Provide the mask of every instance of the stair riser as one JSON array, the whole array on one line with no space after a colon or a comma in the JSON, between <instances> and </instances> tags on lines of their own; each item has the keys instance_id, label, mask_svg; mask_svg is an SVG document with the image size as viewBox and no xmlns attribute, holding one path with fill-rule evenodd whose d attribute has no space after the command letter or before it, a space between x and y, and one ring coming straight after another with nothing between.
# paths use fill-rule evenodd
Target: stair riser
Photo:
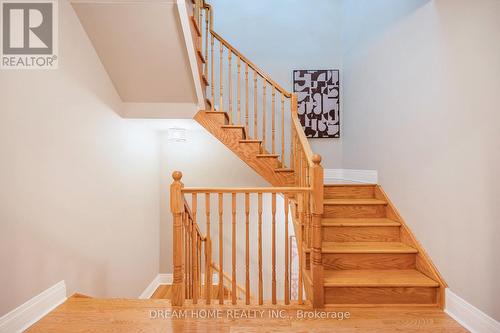
<instances>
[{"instance_id":1,"label":"stair riser","mask_svg":"<svg viewBox=\"0 0 500 333\"><path fill-rule=\"evenodd\" d=\"M255 154L259 154L261 151L261 144L259 143L240 143L240 145L244 146L244 149L253 152L255 152Z\"/></svg>"},{"instance_id":2,"label":"stair riser","mask_svg":"<svg viewBox=\"0 0 500 333\"><path fill-rule=\"evenodd\" d=\"M374 192L374 186L324 186L324 199L336 199L349 198L366 199L375 197Z\"/></svg>"},{"instance_id":3,"label":"stair riser","mask_svg":"<svg viewBox=\"0 0 500 333\"><path fill-rule=\"evenodd\" d=\"M323 241L346 242L396 242L400 241L400 227L341 227L323 226Z\"/></svg>"},{"instance_id":4,"label":"stair riser","mask_svg":"<svg viewBox=\"0 0 500 333\"><path fill-rule=\"evenodd\" d=\"M323 217L352 218L358 217L361 218L367 218L371 217L376 218L381 218L386 217L386 205L325 205L324 210Z\"/></svg>"},{"instance_id":5,"label":"stair riser","mask_svg":"<svg viewBox=\"0 0 500 333\"><path fill-rule=\"evenodd\" d=\"M346 270L369 269L415 269L416 255L414 254L363 254L342 254L322 253L322 260L324 269L329 270Z\"/></svg>"},{"instance_id":6,"label":"stair riser","mask_svg":"<svg viewBox=\"0 0 500 333\"><path fill-rule=\"evenodd\" d=\"M223 128L224 131L234 138L238 140L244 139L243 130L242 128Z\"/></svg>"},{"instance_id":7,"label":"stair riser","mask_svg":"<svg viewBox=\"0 0 500 333\"><path fill-rule=\"evenodd\" d=\"M280 167L280 163L278 159L276 158L258 158L258 160L264 163L270 167L274 169L278 168Z\"/></svg>"},{"instance_id":8,"label":"stair riser","mask_svg":"<svg viewBox=\"0 0 500 333\"><path fill-rule=\"evenodd\" d=\"M209 119L214 122L221 125L226 125L226 118L224 114L216 113L212 113L208 112L206 113Z\"/></svg>"},{"instance_id":9,"label":"stair riser","mask_svg":"<svg viewBox=\"0 0 500 333\"><path fill-rule=\"evenodd\" d=\"M372 304L376 305L387 304L422 304L435 305L437 302L437 296L438 288L428 287L325 287L325 304Z\"/></svg>"}]
</instances>

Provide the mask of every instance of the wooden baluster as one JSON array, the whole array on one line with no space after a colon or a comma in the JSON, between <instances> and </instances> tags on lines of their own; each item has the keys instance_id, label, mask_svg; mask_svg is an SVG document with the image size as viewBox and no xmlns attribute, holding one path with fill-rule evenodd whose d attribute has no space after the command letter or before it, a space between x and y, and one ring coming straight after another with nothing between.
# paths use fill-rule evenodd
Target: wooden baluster
<instances>
[{"instance_id":1,"label":"wooden baluster","mask_svg":"<svg viewBox=\"0 0 500 333\"><path fill-rule=\"evenodd\" d=\"M171 304L175 306L182 306L184 302L184 292L185 284L182 265L183 261L183 255L182 251L183 247L182 236L182 214L184 211L184 202L182 196L182 189L183 185L181 181L182 173L176 170L172 175L174 181L170 187L170 206L173 217L173 282L171 292Z\"/></svg>"},{"instance_id":2,"label":"wooden baluster","mask_svg":"<svg viewBox=\"0 0 500 333\"><path fill-rule=\"evenodd\" d=\"M200 33L202 30L201 31L202 15L202 0L200 0L198 3L198 26L200 29ZM201 47L200 48L201 50Z\"/></svg>"},{"instance_id":3,"label":"wooden baluster","mask_svg":"<svg viewBox=\"0 0 500 333\"><path fill-rule=\"evenodd\" d=\"M276 296L276 193L272 193L272 304L276 304L277 303Z\"/></svg>"},{"instance_id":4,"label":"wooden baluster","mask_svg":"<svg viewBox=\"0 0 500 333\"><path fill-rule=\"evenodd\" d=\"M196 229L197 223L196 221L197 217L197 193L192 193L191 207L193 228L192 233L193 244L192 245L193 267L193 304L197 304L198 298L198 269L197 248L198 244L197 243L198 239L197 228ZM194 261L196 258L196 264Z\"/></svg>"},{"instance_id":5,"label":"wooden baluster","mask_svg":"<svg viewBox=\"0 0 500 333\"><path fill-rule=\"evenodd\" d=\"M191 299L192 297L191 292L192 280L191 259L191 243L192 225L191 220L188 214L186 213L188 225L187 223L187 238L188 242L186 252L188 260L187 261L187 267L189 279L188 282L188 289L187 287L188 293L188 298Z\"/></svg>"},{"instance_id":6,"label":"wooden baluster","mask_svg":"<svg viewBox=\"0 0 500 333\"><path fill-rule=\"evenodd\" d=\"M284 95L282 91L281 93L281 155L282 167L285 167L285 116L284 99Z\"/></svg>"},{"instance_id":7,"label":"wooden baluster","mask_svg":"<svg viewBox=\"0 0 500 333\"><path fill-rule=\"evenodd\" d=\"M250 132L249 131L249 93L248 78L249 74L248 69L248 63L245 63L245 97L246 95L245 102L245 119L246 133Z\"/></svg>"},{"instance_id":8,"label":"wooden baluster","mask_svg":"<svg viewBox=\"0 0 500 333\"><path fill-rule=\"evenodd\" d=\"M250 256L249 229L249 224L250 216L249 218L250 206L249 193L245 193L245 232L246 238L245 249L245 253L246 281L245 285L246 293L245 297L246 301L246 305L250 305L250 279L249 260Z\"/></svg>"},{"instance_id":9,"label":"wooden baluster","mask_svg":"<svg viewBox=\"0 0 500 333\"><path fill-rule=\"evenodd\" d=\"M274 85L272 87L272 100L271 109L272 125L271 123L272 129L272 154L274 154L276 153L275 144L275 134L276 130L275 117L275 99L276 91Z\"/></svg>"},{"instance_id":10,"label":"wooden baluster","mask_svg":"<svg viewBox=\"0 0 500 333\"><path fill-rule=\"evenodd\" d=\"M198 292L198 297L201 297L202 293L202 277L201 273L202 269L202 244L203 242L199 235L198 237L198 253L197 257L198 273L198 284L197 288L198 288L197 294Z\"/></svg>"},{"instance_id":11,"label":"wooden baluster","mask_svg":"<svg viewBox=\"0 0 500 333\"><path fill-rule=\"evenodd\" d=\"M211 235L210 229L211 231L210 214L210 193L205 193L205 201L206 223L206 235L207 239L205 245L205 252L206 256L205 265L205 281L206 303L207 305L211 304L212 280L211 254Z\"/></svg>"},{"instance_id":12,"label":"wooden baluster","mask_svg":"<svg viewBox=\"0 0 500 333\"><path fill-rule=\"evenodd\" d=\"M259 271L258 275L259 283L259 305L263 305L263 274L262 267L263 263L262 254L262 224L263 202L263 197L262 193L258 193L258 263L259 267L258 271Z\"/></svg>"},{"instance_id":13,"label":"wooden baluster","mask_svg":"<svg viewBox=\"0 0 500 333\"><path fill-rule=\"evenodd\" d=\"M215 81L214 74L214 44L215 44L213 35L211 35L211 111L215 111L215 84L214 79Z\"/></svg>"},{"instance_id":14,"label":"wooden baluster","mask_svg":"<svg viewBox=\"0 0 500 333\"><path fill-rule=\"evenodd\" d=\"M263 81L263 110L262 129L262 148L265 149L266 139L266 101L267 103L266 96L266 86L267 82L265 78Z\"/></svg>"},{"instance_id":15,"label":"wooden baluster","mask_svg":"<svg viewBox=\"0 0 500 333\"><path fill-rule=\"evenodd\" d=\"M304 221L305 229L306 241L306 245L309 249L310 247L310 228L308 208L308 202L309 194L307 193L304 197ZM306 165L307 161L305 157L305 153L303 151L301 159L302 165L302 170L303 186L305 187L307 186L306 175L306 168L305 163Z\"/></svg>"},{"instance_id":16,"label":"wooden baluster","mask_svg":"<svg viewBox=\"0 0 500 333\"><path fill-rule=\"evenodd\" d=\"M223 93L223 56L224 46L221 41L220 44L219 68L219 72L220 70L219 77L219 108L218 112L219 111L223 112L224 108Z\"/></svg>"},{"instance_id":17,"label":"wooden baluster","mask_svg":"<svg viewBox=\"0 0 500 333\"><path fill-rule=\"evenodd\" d=\"M323 180L324 174L323 169L320 164L322 158L316 154L312 158L313 166L310 171L311 177L310 181L311 187L311 193L312 225L313 229L312 234L311 263L311 272L313 284L313 298L312 302L314 307L317 308L324 306L324 295L323 280L322 247L322 225L323 203L323 195L324 191L323 184Z\"/></svg>"},{"instance_id":18,"label":"wooden baluster","mask_svg":"<svg viewBox=\"0 0 500 333\"><path fill-rule=\"evenodd\" d=\"M187 240L186 233L187 235L186 224L186 215L187 215L184 211L182 214L182 219L183 239L183 260L184 258L183 264L183 268L184 276L185 286L184 290L185 298L188 298L188 293L187 293L189 281L188 283L188 279L189 280L187 268Z\"/></svg>"},{"instance_id":19,"label":"wooden baluster","mask_svg":"<svg viewBox=\"0 0 500 333\"><path fill-rule=\"evenodd\" d=\"M232 101L233 95L232 72L232 52L228 47L228 79L229 99L229 105L228 109L229 119L230 123L236 123L231 119L235 118L233 116L233 99Z\"/></svg>"},{"instance_id":20,"label":"wooden baluster","mask_svg":"<svg viewBox=\"0 0 500 333\"><path fill-rule=\"evenodd\" d=\"M205 78L209 79L208 78L208 50L209 30L209 15L208 10L206 10L204 11L205 19L205 57L204 72Z\"/></svg>"},{"instance_id":21,"label":"wooden baluster","mask_svg":"<svg viewBox=\"0 0 500 333\"><path fill-rule=\"evenodd\" d=\"M219 210L219 265L219 304L224 304L224 288L223 283L224 279L223 272L223 241L224 243L223 234L223 194L219 192L218 196Z\"/></svg>"},{"instance_id":22,"label":"wooden baluster","mask_svg":"<svg viewBox=\"0 0 500 333\"><path fill-rule=\"evenodd\" d=\"M284 259L285 263L284 276L285 274L284 289L284 301L287 306L290 302L289 290L289 232L288 228L289 220L288 216L289 214L289 198L287 194L285 194L284 199L284 205L285 223L284 227L285 229L284 233L285 241L285 257Z\"/></svg>"},{"instance_id":23,"label":"wooden baluster","mask_svg":"<svg viewBox=\"0 0 500 333\"><path fill-rule=\"evenodd\" d=\"M297 212L299 224L297 232L297 238L296 236L298 255L298 304L301 305L303 304L303 268L304 270L303 263L303 231L302 222L303 214L301 213L302 207L301 209L303 193L296 194L298 204L297 207Z\"/></svg>"},{"instance_id":24,"label":"wooden baluster","mask_svg":"<svg viewBox=\"0 0 500 333\"><path fill-rule=\"evenodd\" d=\"M241 77L241 60L240 56L238 56L237 65L237 125L241 125Z\"/></svg>"},{"instance_id":25,"label":"wooden baluster","mask_svg":"<svg viewBox=\"0 0 500 333\"><path fill-rule=\"evenodd\" d=\"M293 122L293 117L298 117L297 102L297 96L296 94L292 94L290 102L291 111L290 116L290 131L291 139L292 145L291 143L290 158L290 168L293 169L295 168L295 149L296 149L294 144L295 132Z\"/></svg>"},{"instance_id":26,"label":"wooden baluster","mask_svg":"<svg viewBox=\"0 0 500 333\"><path fill-rule=\"evenodd\" d=\"M237 301L237 296L236 273L236 193L232 193L232 293L231 291L232 299L232 304L235 305Z\"/></svg>"},{"instance_id":27,"label":"wooden baluster","mask_svg":"<svg viewBox=\"0 0 500 333\"><path fill-rule=\"evenodd\" d=\"M257 99L258 95L257 86L257 74L255 70L254 71L254 116L254 139L257 139L258 133L258 110Z\"/></svg>"}]
</instances>

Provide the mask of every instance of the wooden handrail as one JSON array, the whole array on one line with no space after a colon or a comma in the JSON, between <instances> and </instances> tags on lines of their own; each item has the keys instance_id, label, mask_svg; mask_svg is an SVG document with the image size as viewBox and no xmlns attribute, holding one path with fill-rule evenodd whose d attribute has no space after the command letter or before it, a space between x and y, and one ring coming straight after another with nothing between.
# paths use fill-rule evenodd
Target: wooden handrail
<instances>
[{"instance_id":1,"label":"wooden handrail","mask_svg":"<svg viewBox=\"0 0 500 333\"><path fill-rule=\"evenodd\" d=\"M188 188L182 188L182 193L295 193L310 192L312 188L308 187L266 187L244 188L229 188L225 187L217 188L213 187L209 188L202 188L192 187Z\"/></svg>"},{"instance_id":2,"label":"wooden handrail","mask_svg":"<svg viewBox=\"0 0 500 333\"><path fill-rule=\"evenodd\" d=\"M193 220L193 215L190 208L188 203L185 198L186 197L183 197L184 201L184 207L185 211L188 215L191 220ZM205 241L206 240L206 236L203 235L200 230L198 224L196 224L195 227L196 227L196 231L201 241Z\"/></svg>"},{"instance_id":3,"label":"wooden handrail","mask_svg":"<svg viewBox=\"0 0 500 333\"><path fill-rule=\"evenodd\" d=\"M311 149L310 145L306 137L301 124L297 116L292 116L292 122L300 144L306 157L306 159L310 167L314 166L313 165L313 153Z\"/></svg>"},{"instance_id":4,"label":"wooden handrail","mask_svg":"<svg viewBox=\"0 0 500 333\"><path fill-rule=\"evenodd\" d=\"M225 46L239 57L242 61L246 63L256 72L264 79L282 93L285 97L290 98L292 97L292 93L289 92L285 89L279 84L275 81L267 74L247 58L227 41L213 30L211 28L210 33L217 39Z\"/></svg>"},{"instance_id":5,"label":"wooden handrail","mask_svg":"<svg viewBox=\"0 0 500 333\"><path fill-rule=\"evenodd\" d=\"M222 271L223 276L225 281L227 281L229 284L229 288L231 288L232 283L232 279L226 272ZM236 288L241 294L245 295L246 291L246 289L239 284L237 282L236 287ZM212 267L215 271L219 273L221 268L214 263L212 263ZM253 299L253 296L250 297Z\"/></svg>"}]
</instances>

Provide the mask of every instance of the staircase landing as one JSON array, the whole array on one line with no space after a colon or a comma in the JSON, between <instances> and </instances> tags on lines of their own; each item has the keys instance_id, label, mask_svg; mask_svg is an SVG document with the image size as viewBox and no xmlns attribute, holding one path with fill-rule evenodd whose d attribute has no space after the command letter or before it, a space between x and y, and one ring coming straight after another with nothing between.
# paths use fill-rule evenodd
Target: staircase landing
<instances>
[{"instance_id":1,"label":"staircase landing","mask_svg":"<svg viewBox=\"0 0 500 333\"><path fill-rule=\"evenodd\" d=\"M325 332L354 333L371 331L384 332L407 331L418 333L437 332L459 333L468 332L442 311L435 309L424 309L412 307L393 309L338 308L324 311L349 312L349 319L340 320L334 319L296 319L300 312L308 309L295 306L281 307L286 318L282 319L269 319L269 311L277 308L272 306L255 307L249 306L238 307L239 313L256 314L258 310L264 310L262 317L243 319L233 319L235 308L213 305L209 309L221 309L221 319L193 319L151 318L151 314L156 316L167 313L171 315L173 310L193 310L208 309L207 306L200 305L195 307L187 305L182 308L172 308L168 300L158 299L139 300L135 299L103 299L70 297L67 301L58 307L27 330L28 333L68 332L132 332L151 333L171 331L175 327L175 332L259 332L263 331L284 332Z\"/></svg>"}]
</instances>

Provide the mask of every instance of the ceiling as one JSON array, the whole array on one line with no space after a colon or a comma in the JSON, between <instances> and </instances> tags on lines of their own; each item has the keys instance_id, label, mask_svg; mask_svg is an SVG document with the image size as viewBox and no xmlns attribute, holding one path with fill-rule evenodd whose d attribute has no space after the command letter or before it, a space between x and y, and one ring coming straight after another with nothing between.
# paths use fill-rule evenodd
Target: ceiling
<instances>
[{"instance_id":1,"label":"ceiling","mask_svg":"<svg viewBox=\"0 0 500 333\"><path fill-rule=\"evenodd\" d=\"M72 0L72 5L123 102L130 103L196 103L196 97L192 73L184 39L178 11L176 1L166 1L108 0L104 1Z\"/></svg>"}]
</instances>

